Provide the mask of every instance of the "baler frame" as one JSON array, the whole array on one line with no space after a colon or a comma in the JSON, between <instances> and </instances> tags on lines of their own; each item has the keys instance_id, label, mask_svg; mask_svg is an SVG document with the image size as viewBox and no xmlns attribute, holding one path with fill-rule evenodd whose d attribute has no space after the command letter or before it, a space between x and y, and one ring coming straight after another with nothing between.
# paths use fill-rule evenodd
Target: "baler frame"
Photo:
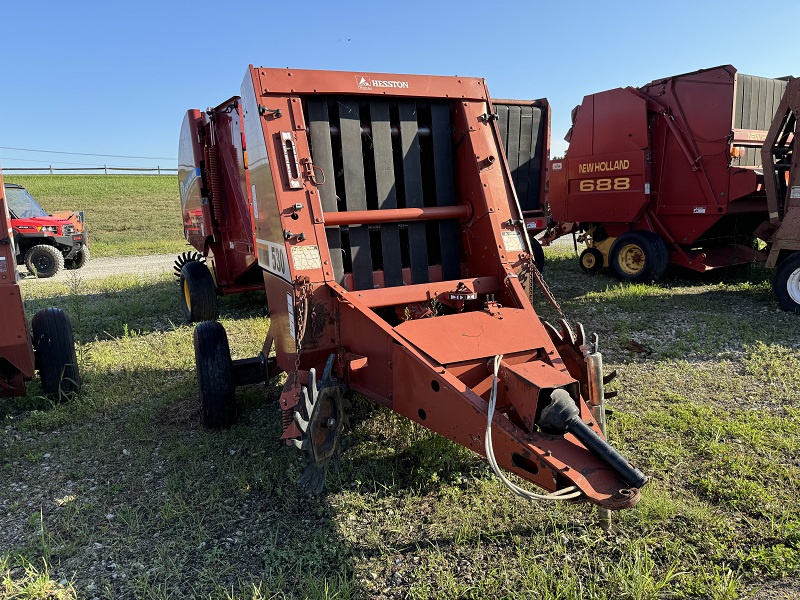
<instances>
[{"instance_id":1,"label":"baler frame","mask_svg":"<svg viewBox=\"0 0 800 600\"><path fill-rule=\"evenodd\" d=\"M602 404L602 389L590 388L584 353L591 353L581 327L576 334L564 321L561 333L542 325L517 274L535 274L528 236L485 82L478 79L268 69L249 67L241 97L258 260L263 272L272 321L261 354L248 364L261 365L263 378L284 370L288 376L278 403L283 415L283 440L304 450L308 464L302 480L313 492L321 489L327 469L335 460L343 419L342 390L351 389L483 455L492 389L497 407L491 422L496 463L557 496L570 494L611 509L635 505L645 478L605 443L589 403ZM233 381L245 364L225 358L228 340L220 324L207 321L195 330L195 349L206 424L220 426L231 422ZM204 383L221 380L228 383L220 390Z\"/></svg>"}]
</instances>

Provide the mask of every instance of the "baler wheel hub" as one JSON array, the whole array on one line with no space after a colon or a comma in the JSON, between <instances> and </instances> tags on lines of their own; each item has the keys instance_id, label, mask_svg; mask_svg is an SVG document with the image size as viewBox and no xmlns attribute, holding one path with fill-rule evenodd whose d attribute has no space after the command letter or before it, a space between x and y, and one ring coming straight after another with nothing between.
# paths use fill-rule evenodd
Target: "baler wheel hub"
<instances>
[{"instance_id":1,"label":"baler wheel hub","mask_svg":"<svg viewBox=\"0 0 800 600\"><path fill-rule=\"evenodd\" d=\"M642 248L635 244L629 243L624 246L620 251L619 256L619 266L624 272L630 275L638 275L644 267L645 263L645 254Z\"/></svg>"}]
</instances>

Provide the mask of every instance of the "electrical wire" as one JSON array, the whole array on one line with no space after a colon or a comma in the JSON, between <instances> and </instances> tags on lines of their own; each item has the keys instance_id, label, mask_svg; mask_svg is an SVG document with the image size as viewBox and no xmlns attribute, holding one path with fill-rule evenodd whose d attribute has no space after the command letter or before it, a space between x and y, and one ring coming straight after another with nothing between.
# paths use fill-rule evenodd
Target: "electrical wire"
<instances>
[{"instance_id":1,"label":"electrical wire","mask_svg":"<svg viewBox=\"0 0 800 600\"><path fill-rule=\"evenodd\" d=\"M0 149L49 154L62 154L80 156L90 156L101 157L122 158L141 159L156 160L175 160L175 157L155 157L143 156L121 155L98 154L92 153L69 152L63 151L57 151L33 149L13 147L8 147L0 146Z\"/></svg>"},{"instance_id":2,"label":"electrical wire","mask_svg":"<svg viewBox=\"0 0 800 600\"><path fill-rule=\"evenodd\" d=\"M485 439L485 450L487 459L494 472L504 485L517 495L529 501L538 500L569 500L579 498L583 492L574 485L546 494L540 494L528 491L514 484L503 474L496 460L493 449L491 432L492 422L496 406L499 368L503 355L496 355L493 360L493 381L490 396Z\"/></svg>"}]
</instances>

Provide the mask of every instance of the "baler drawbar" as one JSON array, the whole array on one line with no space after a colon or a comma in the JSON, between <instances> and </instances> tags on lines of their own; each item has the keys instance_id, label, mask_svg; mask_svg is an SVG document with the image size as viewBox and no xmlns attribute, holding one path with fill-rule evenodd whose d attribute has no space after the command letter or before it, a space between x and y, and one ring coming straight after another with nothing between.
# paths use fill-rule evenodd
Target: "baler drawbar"
<instances>
[{"instance_id":1,"label":"baler drawbar","mask_svg":"<svg viewBox=\"0 0 800 600\"><path fill-rule=\"evenodd\" d=\"M235 419L234 386L267 379L285 371L288 375L278 402L282 413L282 440L303 450L307 464L300 482L317 493L338 456L344 421L343 394L350 389L488 458L490 462L548 491L542 497L584 500L613 510L634 506L647 479L605 441L599 422L603 399L603 379L596 344L562 319L560 330L541 322L520 277L529 283L540 279L511 172L500 144L500 129L483 79L268 69L249 67L235 106L243 121L244 167L237 182L252 208L253 235L271 312L270 328L261 353L252 359L231 361L225 329L217 322L203 322L195 329L195 351L205 425L226 427ZM181 186L193 175L192 161L182 161Z\"/></svg>"}]
</instances>

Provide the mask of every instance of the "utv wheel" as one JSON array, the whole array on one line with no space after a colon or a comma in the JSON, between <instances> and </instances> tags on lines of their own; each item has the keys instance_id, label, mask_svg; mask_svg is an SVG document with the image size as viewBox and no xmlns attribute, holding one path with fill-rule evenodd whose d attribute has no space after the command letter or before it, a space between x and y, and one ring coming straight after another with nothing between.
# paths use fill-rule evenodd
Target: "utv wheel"
<instances>
[{"instance_id":1,"label":"utv wheel","mask_svg":"<svg viewBox=\"0 0 800 600\"><path fill-rule=\"evenodd\" d=\"M579 257L579 264L581 269L588 274L598 274L603 267L603 255L601 251L596 248L591 247L583 250Z\"/></svg>"},{"instance_id":2,"label":"utv wheel","mask_svg":"<svg viewBox=\"0 0 800 600\"><path fill-rule=\"evenodd\" d=\"M87 264L90 259L90 254L88 246L83 246L73 259L65 260L64 263L66 269L71 270L79 269L83 267Z\"/></svg>"},{"instance_id":3,"label":"utv wheel","mask_svg":"<svg viewBox=\"0 0 800 600\"><path fill-rule=\"evenodd\" d=\"M233 380L233 371L227 335L223 326L216 321L206 321L199 324L194 331L194 340L195 358L202 411L202 421L204 426L217 429L231 426L236 421L235 408L235 388Z\"/></svg>"},{"instance_id":4,"label":"utv wheel","mask_svg":"<svg viewBox=\"0 0 800 600\"><path fill-rule=\"evenodd\" d=\"M635 282L653 281L658 279L665 273L669 260L669 255L667 247L663 240L653 232L639 230L626 232L616 239L611 248L609 259L610 264L616 276L623 280Z\"/></svg>"},{"instance_id":5,"label":"utv wheel","mask_svg":"<svg viewBox=\"0 0 800 600\"><path fill-rule=\"evenodd\" d=\"M545 267L545 258L543 249L539 241L533 237L529 236L535 267L541 272L543 272Z\"/></svg>"},{"instance_id":6,"label":"utv wheel","mask_svg":"<svg viewBox=\"0 0 800 600\"><path fill-rule=\"evenodd\" d=\"M24 258L27 269L31 274L41 278L48 278L57 274L64 266L64 257L58 249L52 246L42 244L31 247L26 253Z\"/></svg>"},{"instance_id":7,"label":"utv wheel","mask_svg":"<svg viewBox=\"0 0 800 600\"><path fill-rule=\"evenodd\" d=\"M185 317L189 322L212 321L217 319L219 315L216 292L212 275L206 265L197 261L191 261L182 266L180 278L181 302Z\"/></svg>"},{"instance_id":8,"label":"utv wheel","mask_svg":"<svg viewBox=\"0 0 800 600\"><path fill-rule=\"evenodd\" d=\"M796 314L800 314L800 251L791 255L780 263L775 273L773 280L773 289L781 309Z\"/></svg>"},{"instance_id":9,"label":"utv wheel","mask_svg":"<svg viewBox=\"0 0 800 600\"><path fill-rule=\"evenodd\" d=\"M81 381L76 356L73 332L69 320L64 312L57 308L48 308L39 311L34 315L31 322L36 363L41 378L42 390L56 401L66 400L80 389Z\"/></svg>"}]
</instances>

